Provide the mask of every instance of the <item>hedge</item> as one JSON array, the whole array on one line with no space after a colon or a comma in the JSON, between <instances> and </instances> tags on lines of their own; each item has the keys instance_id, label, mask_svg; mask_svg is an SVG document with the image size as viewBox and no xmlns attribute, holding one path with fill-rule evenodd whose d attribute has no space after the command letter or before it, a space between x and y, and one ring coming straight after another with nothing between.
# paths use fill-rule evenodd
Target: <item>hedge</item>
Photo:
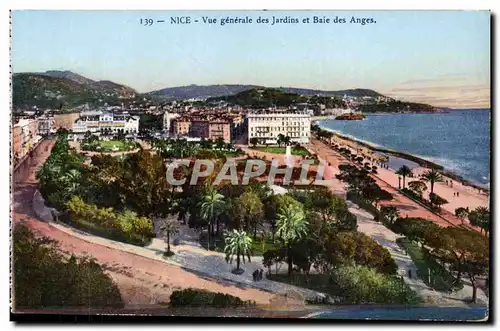
<instances>
[{"instance_id":1,"label":"hedge","mask_svg":"<svg viewBox=\"0 0 500 331\"><path fill-rule=\"evenodd\" d=\"M255 301L244 301L237 297L231 295L218 292L212 292L205 290L190 288L173 292L170 297L170 305L175 307L184 306L208 306L222 308L228 307L247 306L255 305Z\"/></svg>"}]
</instances>

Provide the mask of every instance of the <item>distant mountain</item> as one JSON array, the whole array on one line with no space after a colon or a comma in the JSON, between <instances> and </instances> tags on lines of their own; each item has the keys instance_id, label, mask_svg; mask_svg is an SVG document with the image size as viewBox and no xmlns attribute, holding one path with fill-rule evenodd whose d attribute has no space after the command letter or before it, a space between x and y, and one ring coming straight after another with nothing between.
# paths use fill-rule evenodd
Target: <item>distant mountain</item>
<instances>
[{"instance_id":1,"label":"distant mountain","mask_svg":"<svg viewBox=\"0 0 500 331\"><path fill-rule=\"evenodd\" d=\"M95 81L69 71L48 71L41 73L17 73L13 75L13 105L15 109L31 108L35 106L41 109L51 108L54 109L69 109L86 104L93 105L119 105L123 100L135 98L137 94L135 90L129 87L109 81Z\"/></svg>"},{"instance_id":2,"label":"distant mountain","mask_svg":"<svg viewBox=\"0 0 500 331\"><path fill-rule=\"evenodd\" d=\"M246 107L258 108L279 107L289 107L300 103L323 104L327 104L329 108L346 108L347 106L343 100L338 97L332 98L329 96L312 94L308 95L301 94L290 92L290 89L287 90L283 88L267 88L259 87L243 91L236 94L217 97L208 98L206 102L215 102L222 101Z\"/></svg>"},{"instance_id":3,"label":"distant mountain","mask_svg":"<svg viewBox=\"0 0 500 331\"><path fill-rule=\"evenodd\" d=\"M254 85L206 85L202 86L198 85L191 85L187 86L173 87L150 92L146 94L152 97L167 99L181 99L204 98L217 97L236 94L243 91L258 87Z\"/></svg>"},{"instance_id":4,"label":"distant mountain","mask_svg":"<svg viewBox=\"0 0 500 331\"><path fill-rule=\"evenodd\" d=\"M262 86L252 85L191 85L185 86L167 88L147 93L146 94L150 96L162 99L181 99L204 98L202 99L234 95L247 90L258 88L266 88ZM321 90L287 87L278 87L273 89L282 90L283 92L309 96L315 95L328 96L343 96L345 95L355 97L378 97L383 95L375 91L367 89L352 89L336 91L325 91Z\"/></svg>"},{"instance_id":5,"label":"distant mountain","mask_svg":"<svg viewBox=\"0 0 500 331\"><path fill-rule=\"evenodd\" d=\"M76 82L80 84L89 85L90 85L96 82L95 81L78 74L72 72L67 70L66 71L52 70L48 70L50 71L34 73L33 74L43 75L58 78L63 78L71 80Z\"/></svg>"}]
</instances>

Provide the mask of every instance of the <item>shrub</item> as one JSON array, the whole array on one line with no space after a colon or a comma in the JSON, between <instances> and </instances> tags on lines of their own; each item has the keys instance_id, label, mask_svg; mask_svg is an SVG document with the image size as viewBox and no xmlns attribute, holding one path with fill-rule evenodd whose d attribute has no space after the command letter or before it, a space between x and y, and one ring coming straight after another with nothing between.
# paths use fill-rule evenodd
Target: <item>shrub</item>
<instances>
[{"instance_id":1,"label":"shrub","mask_svg":"<svg viewBox=\"0 0 500 331\"><path fill-rule=\"evenodd\" d=\"M45 237L41 238L36 237L25 225L19 224L14 227L13 242L13 274L14 304L16 308L29 308L62 307L66 308L77 307L95 308L100 307L123 307L123 302L119 290L110 277L104 273L100 266L94 260L86 258L67 257L61 254L57 248L57 242Z\"/></svg>"},{"instance_id":2,"label":"shrub","mask_svg":"<svg viewBox=\"0 0 500 331\"><path fill-rule=\"evenodd\" d=\"M358 265L348 266L344 265L334 269L331 274L332 280L338 287L338 291L342 299L343 303L354 304L404 304L409 305L421 303L420 297L399 277L386 275L377 272L373 269L363 266Z\"/></svg>"},{"instance_id":3,"label":"shrub","mask_svg":"<svg viewBox=\"0 0 500 331\"><path fill-rule=\"evenodd\" d=\"M217 293L199 289L190 288L173 292L170 297L170 305L175 307L182 306L208 306L220 308L242 306L251 305L255 305L255 301L244 301L237 297L227 294L217 292Z\"/></svg>"}]
</instances>

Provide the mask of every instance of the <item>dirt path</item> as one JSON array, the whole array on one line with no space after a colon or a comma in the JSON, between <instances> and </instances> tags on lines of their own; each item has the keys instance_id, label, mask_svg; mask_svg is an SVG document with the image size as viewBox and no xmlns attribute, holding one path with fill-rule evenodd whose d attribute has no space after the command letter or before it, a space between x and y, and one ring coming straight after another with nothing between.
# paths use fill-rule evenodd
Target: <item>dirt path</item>
<instances>
[{"instance_id":1,"label":"dirt path","mask_svg":"<svg viewBox=\"0 0 500 331\"><path fill-rule=\"evenodd\" d=\"M32 208L32 198L36 188L36 182L35 173L47 158L50 152L50 147L48 151L40 154L32 163L28 179L22 183L16 183L13 189L13 212L12 216L13 224L22 221L38 234L58 240L61 250L78 255L86 255L94 257L104 268L118 285L126 306L135 307L142 305L156 304L160 302L167 302L173 290L192 287L225 293L237 296L244 300L253 300L261 304L268 304L275 295L255 289L240 287L230 283L211 278L196 275L179 267L127 253L82 240L71 236L35 218Z\"/></svg>"}]
</instances>

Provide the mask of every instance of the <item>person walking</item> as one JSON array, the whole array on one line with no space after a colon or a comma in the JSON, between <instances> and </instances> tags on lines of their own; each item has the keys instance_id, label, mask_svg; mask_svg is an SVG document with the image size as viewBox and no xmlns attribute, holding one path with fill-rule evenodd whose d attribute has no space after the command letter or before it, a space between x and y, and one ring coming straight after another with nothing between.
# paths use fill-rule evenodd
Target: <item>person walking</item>
<instances>
[{"instance_id":1,"label":"person walking","mask_svg":"<svg viewBox=\"0 0 500 331\"><path fill-rule=\"evenodd\" d=\"M262 280L263 278L263 269L260 269L259 274L258 278L259 276L259 280Z\"/></svg>"},{"instance_id":2,"label":"person walking","mask_svg":"<svg viewBox=\"0 0 500 331\"><path fill-rule=\"evenodd\" d=\"M258 280L259 270L257 269L252 273L253 279L253 281L257 281Z\"/></svg>"}]
</instances>

